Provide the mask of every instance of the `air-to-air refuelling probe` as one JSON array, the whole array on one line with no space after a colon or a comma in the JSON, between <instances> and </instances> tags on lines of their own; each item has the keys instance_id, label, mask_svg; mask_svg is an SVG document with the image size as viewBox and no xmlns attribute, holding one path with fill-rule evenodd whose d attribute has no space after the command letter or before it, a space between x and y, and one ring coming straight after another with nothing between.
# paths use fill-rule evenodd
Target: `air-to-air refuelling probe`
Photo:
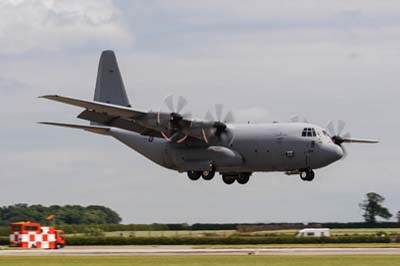
<instances>
[{"instance_id":1,"label":"air-to-air refuelling probe","mask_svg":"<svg viewBox=\"0 0 400 266\"><path fill-rule=\"evenodd\" d=\"M314 169L322 168L339 160L345 155L344 143L375 143L379 141L351 138L349 134L342 134L345 125L344 121L330 122L326 128L294 119L288 123L238 124L233 123L233 115L230 111L223 116L223 105L215 105L216 119L209 111L203 120L192 119L189 113L182 112L188 102L181 96L175 102L172 96L167 97L164 101L170 112L139 111L132 107L127 96L117 62L113 51L104 51L100 58L94 98L94 102L55 95L48 95L40 97L86 109L79 114L78 118L90 121L90 125L83 125L47 122L39 122L43 124L81 129L94 133L113 137L161 166L181 172L186 172L190 180L197 180L201 177L205 180L211 180L217 171L221 174L224 183L231 184L236 181L241 184L246 184L253 172L283 171L287 174L299 174L302 180L311 182L314 178Z\"/></svg>"}]
</instances>

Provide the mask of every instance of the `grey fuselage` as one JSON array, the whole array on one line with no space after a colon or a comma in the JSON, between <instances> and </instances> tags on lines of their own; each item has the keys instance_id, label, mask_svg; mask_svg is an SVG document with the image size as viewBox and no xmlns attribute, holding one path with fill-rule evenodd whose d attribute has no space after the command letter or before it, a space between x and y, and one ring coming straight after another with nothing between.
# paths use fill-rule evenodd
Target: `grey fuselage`
<instances>
[{"instance_id":1,"label":"grey fuselage","mask_svg":"<svg viewBox=\"0 0 400 266\"><path fill-rule=\"evenodd\" d=\"M318 126L306 123L267 123L263 124L229 124L226 132L220 138L212 140L207 144L203 141L186 141L180 144L169 142L164 139L144 136L137 133L115 128L111 129L110 135L159 165L181 172L194 170L199 171L206 171L211 170L211 165L217 172L228 173L282 171L293 171L307 169L317 169L328 165L342 158L343 150L337 145L333 143L331 138L323 129ZM317 136L302 136L302 131L306 128L313 128Z\"/></svg>"}]
</instances>

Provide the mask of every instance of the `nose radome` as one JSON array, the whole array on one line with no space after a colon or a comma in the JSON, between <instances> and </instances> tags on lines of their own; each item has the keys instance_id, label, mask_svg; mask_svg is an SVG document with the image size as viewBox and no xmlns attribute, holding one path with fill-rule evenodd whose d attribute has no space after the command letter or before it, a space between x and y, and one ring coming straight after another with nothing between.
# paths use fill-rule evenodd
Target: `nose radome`
<instances>
[{"instance_id":1,"label":"nose radome","mask_svg":"<svg viewBox=\"0 0 400 266\"><path fill-rule=\"evenodd\" d=\"M342 158L344 154L343 150L340 146L335 144L332 148L331 151L332 156L335 161L340 159Z\"/></svg>"}]
</instances>

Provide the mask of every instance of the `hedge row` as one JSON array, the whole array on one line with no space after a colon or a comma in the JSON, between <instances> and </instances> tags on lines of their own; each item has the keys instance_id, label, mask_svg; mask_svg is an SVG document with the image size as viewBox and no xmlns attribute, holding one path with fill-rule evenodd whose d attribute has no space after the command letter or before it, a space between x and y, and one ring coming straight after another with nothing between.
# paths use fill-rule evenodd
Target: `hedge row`
<instances>
[{"instance_id":1,"label":"hedge row","mask_svg":"<svg viewBox=\"0 0 400 266\"><path fill-rule=\"evenodd\" d=\"M150 224L103 224L81 225L57 225L57 228L64 230L66 234L77 233L85 233L89 230L87 228L100 230L105 232L120 231L151 231L172 230L176 231L181 230L231 230L244 229L240 231L249 231L245 228L257 227L258 228L266 227L261 230L292 229L299 229L309 227L319 227L335 229L336 228L344 228L348 229L357 228L400 228L400 223L390 222L381 222L373 224L364 223L358 222L360 223L311 223L307 224L297 223L271 223L265 224L261 223L247 224L234 223L224 224L202 224L198 223L190 225L185 223L177 224L156 224L158 223ZM9 232L9 226L0 226L0 236L8 236Z\"/></svg>"},{"instance_id":2,"label":"hedge row","mask_svg":"<svg viewBox=\"0 0 400 266\"><path fill-rule=\"evenodd\" d=\"M392 240L388 237L364 236L343 236L339 237L306 238L286 237L228 237L224 238L218 237L197 238L193 237L119 237L69 237L67 240L68 245L209 245L220 244L224 245L247 244L288 244L323 243L388 243Z\"/></svg>"},{"instance_id":3,"label":"hedge row","mask_svg":"<svg viewBox=\"0 0 400 266\"><path fill-rule=\"evenodd\" d=\"M363 236L349 236L327 237L316 238L310 237L309 238L305 237L301 238L289 236L280 236L278 237L227 237L223 238L219 237L202 237L198 238L192 237L67 237L67 245L148 245L213 245L217 244L224 245L249 244L308 244L331 243L391 243L391 237ZM9 237L0 237L0 245L9 245Z\"/></svg>"},{"instance_id":4,"label":"hedge row","mask_svg":"<svg viewBox=\"0 0 400 266\"><path fill-rule=\"evenodd\" d=\"M9 237L0 237L0 245L4 246L9 245Z\"/></svg>"}]
</instances>

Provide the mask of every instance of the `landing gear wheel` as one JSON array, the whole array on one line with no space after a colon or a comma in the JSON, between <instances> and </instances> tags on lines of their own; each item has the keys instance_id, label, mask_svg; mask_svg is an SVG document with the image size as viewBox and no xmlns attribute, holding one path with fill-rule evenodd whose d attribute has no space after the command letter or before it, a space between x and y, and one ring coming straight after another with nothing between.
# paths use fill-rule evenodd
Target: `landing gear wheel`
<instances>
[{"instance_id":1,"label":"landing gear wheel","mask_svg":"<svg viewBox=\"0 0 400 266\"><path fill-rule=\"evenodd\" d=\"M222 179L224 183L229 185L234 183L236 179L235 177L231 176L225 176L225 174L222 178Z\"/></svg>"},{"instance_id":2,"label":"landing gear wheel","mask_svg":"<svg viewBox=\"0 0 400 266\"><path fill-rule=\"evenodd\" d=\"M315 175L315 174L313 170L308 170L304 171L301 171L300 174L300 178L304 181L312 181L314 179Z\"/></svg>"},{"instance_id":3,"label":"landing gear wheel","mask_svg":"<svg viewBox=\"0 0 400 266\"><path fill-rule=\"evenodd\" d=\"M212 171L203 171L202 174L201 173L203 179L208 181L209 180L213 179L213 178L215 175L215 171L211 170Z\"/></svg>"},{"instance_id":4,"label":"landing gear wheel","mask_svg":"<svg viewBox=\"0 0 400 266\"><path fill-rule=\"evenodd\" d=\"M245 184L249 181L250 175L251 174L243 173L239 175L236 179L236 181L240 184Z\"/></svg>"},{"instance_id":5,"label":"landing gear wheel","mask_svg":"<svg viewBox=\"0 0 400 266\"><path fill-rule=\"evenodd\" d=\"M199 171L188 171L187 174L189 178L190 179L194 181L195 181L199 179L201 175L201 172Z\"/></svg>"},{"instance_id":6,"label":"landing gear wheel","mask_svg":"<svg viewBox=\"0 0 400 266\"><path fill-rule=\"evenodd\" d=\"M315 175L314 171L312 170L311 170L307 172L307 181L312 181L314 179Z\"/></svg>"},{"instance_id":7,"label":"landing gear wheel","mask_svg":"<svg viewBox=\"0 0 400 266\"><path fill-rule=\"evenodd\" d=\"M302 171L301 170L300 175L301 180L306 181L307 181L307 172L306 171Z\"/></svg>"}]
</instances>

